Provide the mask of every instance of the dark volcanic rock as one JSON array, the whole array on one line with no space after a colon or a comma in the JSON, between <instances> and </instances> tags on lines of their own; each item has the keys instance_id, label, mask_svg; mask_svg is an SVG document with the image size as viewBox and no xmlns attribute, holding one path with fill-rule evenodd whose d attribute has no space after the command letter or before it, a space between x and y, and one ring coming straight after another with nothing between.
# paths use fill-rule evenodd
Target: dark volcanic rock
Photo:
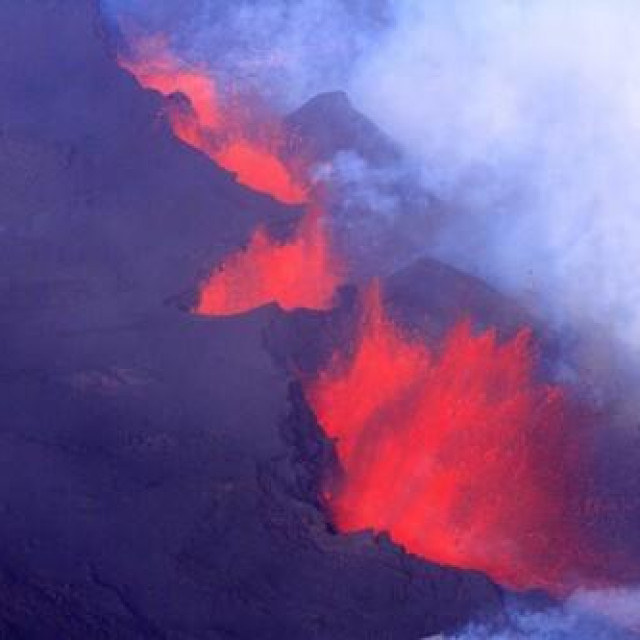
<instances>
[{"instance_id":1,"label":"dark volcanic rock","mask_svg":"<svg viewBox=\"0 0 640 640\"><path fill-rule=\"evenodd\" d=\"M512 337L520 328L533 325L533 319L521 306L477 278L464 273L455 268L433 259L423 258L389 276L384 283L387 304L403 324L420 329L422 333L434 340L439 340L454 323L469 319L479 331L494 327L502 337Z\"/></svg>"},{"instance_id":2,"label":"dark volcanic rock","mask_svg":"<svg viewBox=\"0 0 640 640\"><path fill-rule=\"evenodd\" d=\"M372 122L353 107L346 93L338 91L321 94L313 98L285 119L285 125L293 140L298 142L303 152L310 153L317 162L330 161L341 151L355 153L372 164L384 165L399 161L401 157L401 153L394 143Z\"/></svg>"},{"instance_id":3,"label":"dark volcanic rock","mask_svg":"<svg viewBox=\"0 0 640 640\"><path fill-rule=\"evenodd\" d=\"M9 638L249 638L300 639L415 638L442 630L501 604L501 592L482 576L429 565L406 555L383 538L335 535L328 524L317 496L318 477L332 453L285 369L267 353L266 338L283 317L273 306L239 318L213 320L191 317L173 303L228 251L240 245L259 221L285 226L298 212L238 186L229 175L172 137L157 94L142 91L109 55L96 7L90 0L0 0L3 53L0 57L0 366L0 635Z\"/></svg>"},{"instance_id":4,"label":"dark volcanic rock","mask_svg":"<svg viewBox=\"0 0 640 640\"><path fill-rule=\"evenodd\" d=\"M357 111L343 92L330 92L314 97L285 119L295 154L302 154L316 163L315 173L319 182L331 185L326 192L334 240L342 255L348 256L351 273L357 278L365 279L382 274L387 275L409 264L422 255L447 211L445 206L422 188L417 170L386 135L364 115Z\"/></svg>"},{"instance_id":5,"label":"dark volcanic rock","mask_svg":"<svg viewBox=\"0 0 640 640\"><path fill-rule=\"evenodd\" d=\"M205 157L175 140L163 115L160 95L141 91L135 80L120 69L108 52L96 5L89 1L54 1L28 0L21 2L1 1L3 54L0 60L0 79L3 89L0 98L0 176L0 257L2 274L33 280L32 273L57 275L57 288L62 274L69 280L93 280L97 289L116 289L119 293L136 288L136 295L153 299L178 293L183 283L196 281L232 247L244 242L259 220L282 225L298 213L237 185L230 174L216 167ZM19 258L28 252L28 264Z\"/></svg>"},{"instance_id":6,"label":"dark volcanic rock","mask_svg":"<svg viewBox=\"0 0 640 640\"><path fill-rule=\"evenodd\" d=\"M553 346L534 318L523 308L482 281L436 260L423 258L379 281L386 310L398 325L410 333L416 333L433 345L437 345L457 322L469 320L477 331L495 329L500 339L508 339L525 327L533 328L541 340L544 354L550 353ZM313 374L327 364L328 359L334 351L352 343L360 311L358 292L367 288L366 283L360 287L346 286L341 289L335 309L325 313L301 309L289 314L276 316L267 333L267 345L277 364L287 369Z\"/></svg>"}]
</instances>

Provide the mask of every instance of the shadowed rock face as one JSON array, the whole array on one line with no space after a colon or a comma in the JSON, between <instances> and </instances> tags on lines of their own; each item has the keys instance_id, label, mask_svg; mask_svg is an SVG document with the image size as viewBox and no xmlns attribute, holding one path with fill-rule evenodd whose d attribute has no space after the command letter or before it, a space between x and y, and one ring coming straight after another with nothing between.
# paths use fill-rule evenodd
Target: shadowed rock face
<instances>
[{"instance_id":1,"label":"shadowed rock face","mask_svg":"<svg viewBox=\"0 0 640 640\"><path fill-rule=\"evenodd\" d=\"M2 143L0 158L0 191L3 201L0 213L2 274L29 275L27 270L73 274L79 271L85 281L89 274L99 288L136 289L136 297L172 295L186 282L196 281L232 247L244 241L258 221L284 223L297 213L236 185L230 175L175 140L163 116L160 96L142 91L130 76L118 68L108 52L96 5L91 2L7 2L0 2L3 18L3 42L7 52L0 61L0 132ZM28 246L29 263L11 256Z\"/></svg>"},{"instance_id":2,"label":"shadowed rock face","mask_svg":"<svg viewBox=\"0 0 640 640\"><path fill-rule=\"evenodd\" d=\"M554 345L550 337L522 307L483 282L454 268L432 259L424 258L388 276L379 279L385 308L394 322L410 335L418 335L433 347L437 347L452 327L461 321L470 319L476 331L495 329L500 340L512 338L524 327L532 327L540 340L543 357L552 357ZM275 316L266 335L266 344L273 358L281 367L313 376L327 365L331 354L353 343L358 326L361 310L357 294L367 290L367 282L359 286L345 286L340 290L335 308L327 313L305 310Z\"/></svg>"},{"instance_id":3,"label":"shadowed rock face","mask_svg":"<svg viewBox=\"0 0 640 640\"><path fill-rule=\"evenodd\" d=\"M285 126L290 135L291 152L311 159L315 164L315 175L328 183L327 198L332 214L332 230L334 239L342 254L346 256L354 278L365 280L375 275L390 274L407 266L422 256L430 238L436 233L443 217L447 215L447 207L421 188L417 170L396 145L366 117L355 109L344 92L336 91L317 95L284 119Z\"/></svg>"},{"instance_id":4,"label":"shadowed rock face","mask_svg":"<svg viewBox=\"0 0 640 640\"><path fill-rule=\"evenodd\" d=\"M172 300L195 287L210 267L245 240L257 222L286 226L299 212L238 186L229 175L174 139L163 118L160 98L139 88L110 58L95 3L76 0L1 0L3 54L0 58L0 443L0 636L11 638L327 638L417 638L462 623L472 615L500 607L501 592L482 576L432 566L406 555L383 539L366 534L344 537L331 531L317 499L318 477L332 455L281 359L271 357L278 342L282 353L301 347L297 336L280 329L286 317L271 307L241 317L215 320L193 317L179 310Z\"/></svg>"},{"instance_id":5,"label":"shadowed rock face","mask_svg":"<svg viewBox=\"0 0 640 640\"><path fill-rule=\"evenodd\" d=\"M339 91L320 94L313 98L285 119L286 128L299 143L305 151L310 152L315 160L321 162L330 161L341 151L355 153L372 164L383 165L399 161L401 154L392 141L383 134L371 121L354 109L346 93Z\"/></svg>"}]
</instances>

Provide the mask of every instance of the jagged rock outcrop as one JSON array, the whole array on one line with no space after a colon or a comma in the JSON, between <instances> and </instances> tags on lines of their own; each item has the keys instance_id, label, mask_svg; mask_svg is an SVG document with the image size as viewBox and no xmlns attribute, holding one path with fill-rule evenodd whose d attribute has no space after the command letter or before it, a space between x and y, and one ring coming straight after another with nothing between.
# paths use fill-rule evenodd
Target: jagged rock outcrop
<instances>
[{"instance_id":1,"label":"jagged rock outcrop","mask_svg":"<svg viewBox=\"0 0 640 640\"><path fill-rule=\"evenodd\" d=\"M299 144L302 151L311 154L315 161L323 162L330 161L340 152L355 153L368 162L374 165L386 165L400 161L401 153L396 146L375 124L354 108L345 92L336 91L320 94L313 98L291 114L285 119L284 124L292 139Z\"/></svg>"}]
</instances>

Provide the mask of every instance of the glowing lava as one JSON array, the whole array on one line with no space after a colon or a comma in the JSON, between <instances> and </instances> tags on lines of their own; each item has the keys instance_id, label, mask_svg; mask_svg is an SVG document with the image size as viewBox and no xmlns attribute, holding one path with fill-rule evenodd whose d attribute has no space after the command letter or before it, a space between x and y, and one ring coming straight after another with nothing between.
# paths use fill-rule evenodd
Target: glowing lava
<instances>
[{"instance_id":1,"label":"glowing lava","mask_svg":"<svg viewBox=\"0 0 640 640\"><path fill-rule=\"evenodd\" d=\"M361 331L354 350L347 355L335 355L329 368L306 386L307 397L327 435L334 439L344 475L338 488L326 495L337 526L344 531L370 529L385 531L411 552L442 564L484 571L499 582L517 588L543 587L558 593L569 588L598 562L571 515L576 513L583 492L574 472L580 456L568 433L580 425L573 424L568 400L561 389L535 381L532 339L529 329L500 345L493 330L475 336L468 321L453 327L440 349L433 351L420 341L407 338L384 316L377 288L367 296Z\"/></svg>"},{"instance_id":2,"label":"glowing lava","mask_svg":"<svg viewBox=\"0 0 640 640\"><path fill-rule=\"evenodd\" d=\"M309 213L301 223L293 238L285 243L279 244L270 239L264 229L260 228L255 232L247 249L229 257L202 288L197 312L206 315L227 315L241 313L275 301L285 310L303 308L325 309L331 306L335 289L340 283L338 261L331 253L321 221L321 210Z\"/></svg>"},{"instance_id":3,"label":"glowing lava","mask_svg":"<svg viewBox=\"0 0 640 640\"><path fill-rule=\"evenodd\" d=\"M263 228L256 229L247 248L228 257L202 287L196 312L209 315L227 315L245 312L274 301L284 309L303 308L325 309L331 305L334 292L342 279L340 261L332 254L322 208L313 194L303 169L307 165L301 158L295 163L299 171L295 172L279 157L286 142L279 124L262 113L252 118L249 110L222 98L216 83L207 70L187 66L171 54L162 38L147 38L135 41L133 57L120 60L121 65L134 75L141 85L169 96L179 93L189 101L189 109L176 101L169 104L169 119L175 135L189 145L202 151L223 168L235 173L239 182L250 188L270 195L285 204L306 204L306 213L291 239L281 243L273 240Z\"/></svg>"},{"instance_id":4,"label":"glowing lava","mask_svg":"<svg viewBox=\"0 0 640 640\"><path fill-rule=\"evenodd\" d=\"M186 65L171 54L162 38L146 38L135 41L134 56L119 59L121 66L129 71L143 87L155 90L166 96L180 94L189 100L189 109L175 102L168 110L169 119L175 135L187 144L202 151L218 164L236 175L239 182L248 187L270 195L284 203L299 204L307 200L307 190L280 158L285 139L277 123L264 118L254 121L247 117L247 111L238 105L223 100L215 80L206 69Z\"/></svg>"}]
</instances>

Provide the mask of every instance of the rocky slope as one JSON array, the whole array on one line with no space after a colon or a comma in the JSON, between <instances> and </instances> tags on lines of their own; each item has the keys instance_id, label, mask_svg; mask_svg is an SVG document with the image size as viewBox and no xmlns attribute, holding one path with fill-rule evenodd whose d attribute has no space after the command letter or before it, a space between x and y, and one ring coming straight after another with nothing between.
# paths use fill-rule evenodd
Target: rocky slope
<instances>
[{"instance_id":1,"label":"rocky slope","mask_svg":"<svg viewBox=\"0 0 640 640\"><path fill-rule=\"evenodd\" d=\"M86 0L1 0L3 54L0 58L0 435L0 636L10 638L325 638L417 638L446 629L501 606L503 594L484 577L430 565L371 535L341 536L333 532L317 501L317 473L332 455L285 365L287 352L313 352L278 309L268 307L242 317L215 320L190 316L175 304L224 254L241 245L258 222L285 226L300 213L241 187L204 157L175 140L163 118L160 97L140 89L112 58L96 4ZM430 306L442 266L425 263L415 282L413 304ZM405 274L398 277L398 295L408 297ZM314 321L328 323L331 317L319 314Z\"/></svg>"}]
</instances>

